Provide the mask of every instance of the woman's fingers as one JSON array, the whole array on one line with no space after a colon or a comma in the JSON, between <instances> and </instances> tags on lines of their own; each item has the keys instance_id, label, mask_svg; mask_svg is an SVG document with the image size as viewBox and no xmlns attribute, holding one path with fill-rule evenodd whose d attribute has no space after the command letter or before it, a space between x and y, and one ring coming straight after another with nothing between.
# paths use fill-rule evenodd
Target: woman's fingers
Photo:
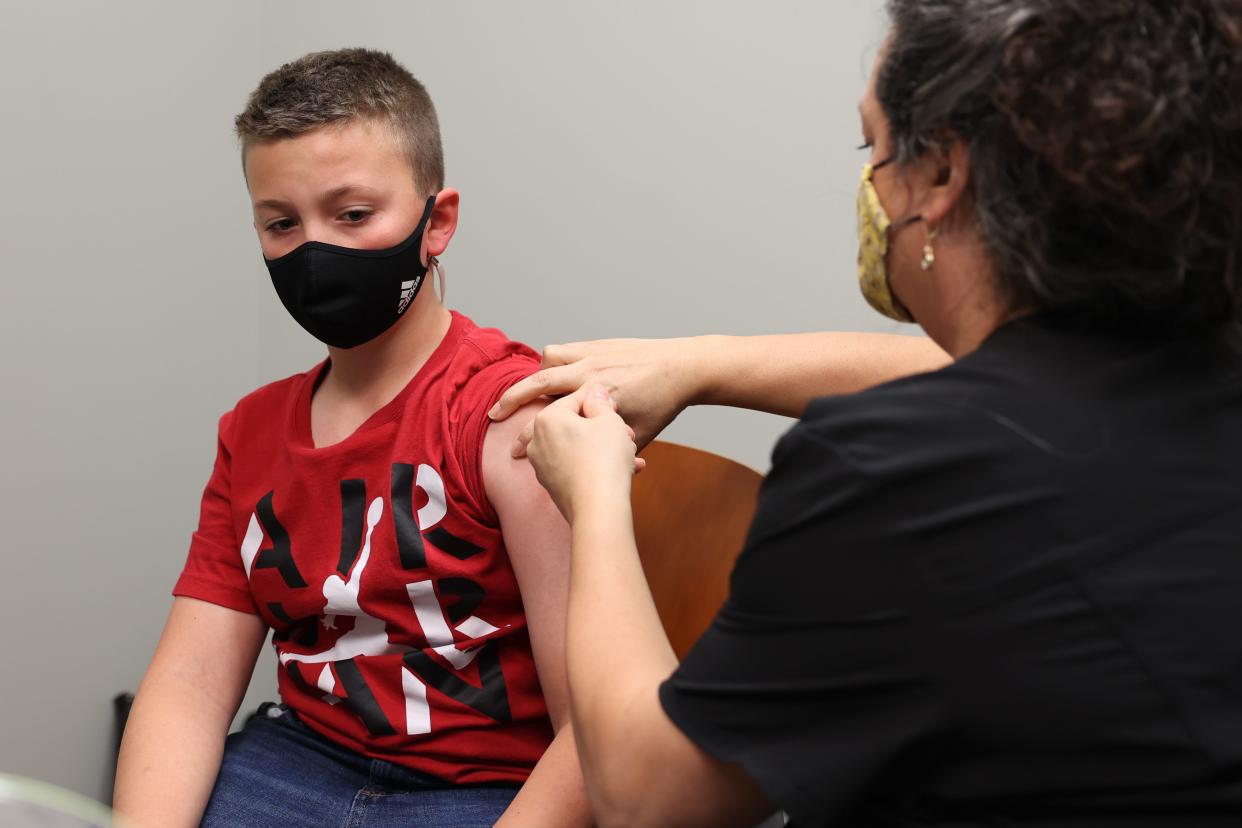
<instances>
[{"instance_id":1,"label":"woman's fingers","mask_svg":"<svg viewBox=\"0 0 1242 828\"><path fill-rule=\"evenodd\" d=\"M488 414L492 420L503 420L528 403L542 396L555 396L565 394L580 388L585 381L585 373L580 366L575 366L583 357L583 343L569 343L558 345L549 345L543 350L541 370L518 382L505 392Z\"/></svg>"},{"instance_id":2,"label":"woman's fingers","mask_svg":"<svg viewBox=\"0 0 1242 828\"><path fill-rule=\"evenodd\" d=\"M605 386L598 385L579 389L575 392L554 402L523 428L516 439L510 453L515 459L527 456L530 445L534 439L539 420L543 421L545 427L557 419L566 417L593 420L612 415L621 422L630 441L637 444L636 434L633 428L623 422L617 412L617 404ZM634 457L634 473L640 472L647 466L644 458Z\"/></svg>"},{"instance_id":3,"label":"woman's fingers","mask_svg":"<svg viewBox=\"0 0 1242 828\"><path fill-rule=\"evenodd\" d=\"M551 367L543 369L517 382L507 390L489 412L489 418L497 421L505 419L523 406L543 396L557 396L579 389L584 379L582 370L575 364Z\"/></svg>"},{"instance_id":4,"label":"woman's fingers","mask_svg":"<svg viewBox=\"0 0 1242 828\"><path fill-rule=\"evenodd\" d=\"M589 388L582 404L582 413L584 417L591 419L608 415L616 415L616 404L606 388L600 385L596 385Z\"/></svg>"},{"instance_id":5,"label":"woman's fingers","mask_svg":"<svg viewBox=\"0 0 1242 828\"><path fill-rule=\"evenodd\" d=\"M527 455L527 448L533 437L534 423L532 419L519 433L511 449L511 456L517 460Z\"/></svg>"},{"instance_id":6,"label":"woman's fingers","mask_svg":"<svg viewBox=\"0 0 1242 828\"><path fill-rule=\"evenodd\" d=\"M640 447L649 443L693 399L695 374L687 368L686 354L695 339L657 340L619 339L551 345L545 349L542 370L521 381L508 390L489 414L494 419L504 419L522 406L541 396L552 397L576 393L586 385L604 384L619 403L618 412L635 430L634 442ZM512 451L514 457L525 457L532 430L526 429L515 442Z\"/></svg>"},{"instance_id":7,"label":"woman's fingers","mask_svg":"<svg viewBox=\"0 0 1242 828\"><path fill-rule=\"evenodd\" d=\"M534 436L535 420L531 419L519 433L511 450L511 457L520 458L527 456L527 448ZM568 408L577 416L583 399L587 395L588 388L580 388L573 393L556 401L543 410L547 411L555 406L557 409Z\"/></svg>"},{"instance_id":8,"label":"woman's fingers","mask_svg":"<svg viewBox=\"0 0 1242 828\"><path fill-rule=\"evenodd\" d=\"M611 416L617 418L623 426L630 442L635 444L635 451L637 451L635 430L623 421L617 411L617 403L604 386L594 386L588 390L587 395L583 403L582 415L589 420ZM634 456L634 473L641 472L646 466L646 459Z\"/></svg>"},{"instance_id":9,"label":"woman's fingers","mask_svg":"<svg viewBox=\"0 0 1242 828\"><path fill-rule=\"evenodd\" d=\"M542 356L542 368L547 368L565 365L581 360L584 343L578 342L570 343L549 345L544 348Z\"/></svg>"},{"instance_id":10,"label":"woman's fingers","mask_svg":"<svg viewBox=\"0 0 1242 828\"><path fill-rule=\"evenodd\" d=\"M645 462L635 456L636 448L632 430L617 413L615 402L605 386L594 384L545 406L519 438L521 449L530 459L537 477L567 519L572 522L576 505L587 492L612 491L623 492L628 479L645 468Z\"/></svg>"}]
</instances>

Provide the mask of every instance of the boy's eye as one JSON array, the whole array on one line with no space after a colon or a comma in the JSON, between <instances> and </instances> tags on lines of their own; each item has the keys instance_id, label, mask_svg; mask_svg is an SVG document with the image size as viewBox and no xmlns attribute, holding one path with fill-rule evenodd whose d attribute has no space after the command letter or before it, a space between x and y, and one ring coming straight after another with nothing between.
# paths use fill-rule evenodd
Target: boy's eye
<instances>
[{"instance_id":1,"label":"boy's eye","mask_svg":"<svg viewBox=\"0 0 1242 828\"><path fill-rule=\"evenodd\" d=\"M283 218L271 222L266 225L265 229L271 232L281 233L290 231L296 224L293 219Z\"/></svg>"},{"instance_id":2,"label":"boy's eye","mask_svg":"<svg viewBox=\"0 0 1242 828\"><path fill-rule=\"evenodd\" d=\"M369 211L358 209L348 210L341 215L342 219L350 223L359 223L365 220L370 215Z\"/></svg>"}]
</instances>

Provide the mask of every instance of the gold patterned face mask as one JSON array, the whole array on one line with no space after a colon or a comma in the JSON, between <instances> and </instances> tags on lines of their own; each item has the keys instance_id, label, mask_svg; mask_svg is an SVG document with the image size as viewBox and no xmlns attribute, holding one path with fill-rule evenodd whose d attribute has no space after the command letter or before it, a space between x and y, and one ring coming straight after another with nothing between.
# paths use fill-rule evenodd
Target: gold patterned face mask
<instances>
[{"instance_id":1,"label":"gold patterned face mask","mask_svg":"<svg viewBox=\"0 0 1242 828\"><path fill-rule=\"evenodd\" d=\"M880 201L872 181L872 174L880 165L867 164L863 167L857 202L859 243L858 264L860 289L867 302L878 312L887 317L902 322L914 322L913 318L909 312L892 293L886 263L891 222Z\"/></svg>"}]
</instances>

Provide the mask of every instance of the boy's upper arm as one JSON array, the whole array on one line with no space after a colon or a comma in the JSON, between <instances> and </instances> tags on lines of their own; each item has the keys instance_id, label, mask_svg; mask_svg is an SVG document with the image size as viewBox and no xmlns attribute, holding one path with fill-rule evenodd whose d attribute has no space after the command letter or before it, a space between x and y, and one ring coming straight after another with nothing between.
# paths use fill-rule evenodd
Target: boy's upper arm
<instances>
[{"instance_id":1,"label":"boy's upper arm","mask_svg":"<svg viewBox=\"0 0 1242 828\"><path fill-rule=\"evenodd\" d=\"M537 401L526 406L508 419L490 425L484 435L482 465L485 492L498 517L503 538L521 592L532 647L544 695L554 727L558 730L569 718L564 654L565 624L568 599L570 537L569 528L547 493L538 482L528 460L512 458L510 449L518 433L547 402Z\"/></svg>"}]
</instances>

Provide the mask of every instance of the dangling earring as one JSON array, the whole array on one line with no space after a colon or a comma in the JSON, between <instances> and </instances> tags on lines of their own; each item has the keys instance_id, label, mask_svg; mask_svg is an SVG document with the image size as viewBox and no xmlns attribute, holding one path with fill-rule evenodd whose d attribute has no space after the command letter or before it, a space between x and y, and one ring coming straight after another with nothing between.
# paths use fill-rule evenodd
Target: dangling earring
<instances>
[{"instance_id":1,"label":"dangling earring","mask_svg":"<svg viewBox=\"0 0 1242 828\"><path fill-rule=\"evenodd\" d=\"M933 267L936 259L933 244L938 232L936 228L926 226L926 238L921 265L923 271L930 271Z\"/></svg>"}]
</instances>

